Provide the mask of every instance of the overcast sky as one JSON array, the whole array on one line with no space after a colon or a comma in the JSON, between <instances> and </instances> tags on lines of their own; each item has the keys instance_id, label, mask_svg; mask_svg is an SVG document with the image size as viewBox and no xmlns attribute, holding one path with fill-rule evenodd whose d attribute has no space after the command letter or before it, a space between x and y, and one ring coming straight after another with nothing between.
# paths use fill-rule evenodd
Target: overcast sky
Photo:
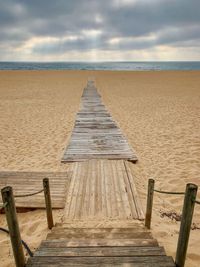
<instances>
[{"instance_id":1,"label":"overcast sky","mask_svg":"<svg viewBox=\"0 0 200 267\"><path fill-rule=\"evenodd\" d=\"M17 0L0 0L0 60L3 61L78 61L101 61L154 60L200 60L200 0Z\"/></svg>"}]
</instances>

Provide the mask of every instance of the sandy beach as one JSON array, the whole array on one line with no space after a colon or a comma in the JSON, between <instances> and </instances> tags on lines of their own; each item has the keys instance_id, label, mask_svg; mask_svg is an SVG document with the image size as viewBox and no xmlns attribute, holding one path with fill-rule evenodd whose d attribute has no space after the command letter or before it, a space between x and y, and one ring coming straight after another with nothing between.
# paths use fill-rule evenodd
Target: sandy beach
<instances>
[{"instance_id":1,"label":"sandy beach","mask_svg":"<svg viewBox=\"0 0 200 267\"><path fill-rule=\"evenodd\" d=\"M102 96L103 101L113 117L121 128L129 143L135 150L139 159L137 164L129 164L131 168L142 203L145 211L148 178L156 179L156 188L171 191L184 191L187 183L191 182L200 186L200 141L199 137L200 129L200 71L160 71L156 72L90 71L0 71L0 171L67 171L68 165L60 162L65 147L69 138L79 106L82 91L89 77L94 75L98 90ZM184 197L155 194L152 224L152 233L165 248L168 255L175 256L180 222L165 216L173 212L180 216ZM22 237L30 246L34 250L46 236L47 232L45 213L42 209L18 214ZM193 227L190 238L186 267L198 267L200 263L199 245L200 237L200 206L196 206L194 214ZM1 267L15 266L9 239L5 234L0 232L0 249ZM55 221L60 222L62 215L62 209L54 212ZM4 214L0 214L0 227L7 227ZM197 197L200 199L200 189Z\"/></svg>"}]
</instances>

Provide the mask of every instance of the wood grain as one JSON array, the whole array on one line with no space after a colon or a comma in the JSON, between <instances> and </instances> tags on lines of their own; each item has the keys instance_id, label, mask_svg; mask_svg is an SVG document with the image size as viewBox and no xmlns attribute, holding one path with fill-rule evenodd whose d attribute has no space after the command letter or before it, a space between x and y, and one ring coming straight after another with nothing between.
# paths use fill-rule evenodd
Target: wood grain
<instances>
[{"instance_id":1,"label":"wood grain","mask_svg":"<svg viewBox=\"0 0 200 267\"><path fill-rule=\"evenodd\" d=\"M69 143L65 150L62 160L62 162L66 162L83 161L89 159L95 158L104 159L126 159L135 162L137 161L137 157L133 149L129 145L126 139L122 133L120 129L109 113L106 109L102 102L101 97L97 91L93 81L89 81L86 88L84 89L83 94L81 100L81 105L80 110L77 114L75 123L74 128L72 132L71 138Z\"/></svg>"},{"instance_id":2,"label":"wood grain","mask_svg":"<svg viewBox=\"0 0 200 267\"><path fill-rule=\"evenodd\" d=\"M144 215L141 204L137 195L133 177L128 166L124 162L123 160L106 160L102 159L100 160L95 159L82 162L71 163L70 170L72 177L67 196L66 201L64 221L73 220L94 220L117 219L126 220L137 219L144 220Z\"/></svg>"},{"instance_id":3,"label":"wood grain","mask_svg":"<svg viewBox=\"0 0 200 267\"><path fill-rule=\"evenodd\" d=\"M14 195L20 195L24 194L33 193L43 189L43 178L49 178L52 204L52 208L65 208L65 203L66 193L70 183L72 173L68 172L22 172L0 172L0 189L6 186L12 186L13 188ZM26 197L15 198L15 203L16 207L23 208L45 208L45 204L44 193L42 192L34 196ZM2 204L2 200L0 196L0 204Z\"/></svg>"}]
</instances>

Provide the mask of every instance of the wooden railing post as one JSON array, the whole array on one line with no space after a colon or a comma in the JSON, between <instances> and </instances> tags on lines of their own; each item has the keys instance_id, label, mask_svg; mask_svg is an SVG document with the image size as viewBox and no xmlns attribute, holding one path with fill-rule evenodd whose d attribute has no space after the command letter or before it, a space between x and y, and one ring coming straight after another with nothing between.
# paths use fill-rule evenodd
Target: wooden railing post
<instances>
[{"instance_id":1,"label":"wooden railing post","mask_svg":"<svg viewBox=\"0 0 200 267\"><path fill-rule=\"evenodd\" d=\"M24 267L25 265L25 260L20 233L17 217L16 210L13 193L12 187L8 186L4 187L1 191L3 203L5 204L5 211L9 233L11 241L14 256L16 265L18 267Z\"/></svg>"},{"instance_id":2,"label":"wooden railing post","mask_svg":"<svg viewBox=\"0 0 200 267\"><path fill-rule=\"evenodd\" d=\"M51 229L52 229L53 225L53 218L52 211L51 200L50 191L49 180L48 178L44 178L43 180L43 184L45 200L46 208L47 218L48 228Z\"/></svg>"},{"instance_id":3,"label":"wooden railing post","mask_svg":"<svg viewBox=\"0 0 200 267\"><path fill-rule=\"evenodd\" d=\"M152 209L153 205L154 186L155 182L153 179L149 179L148 184L148 190L147 201L146 212L145 221L145 225L149 230L151 226Z\"/></svg>"},{"instance_id":4,"label":"wooden railing post","mask_svg":"<svg viewBox=\"0 0 200 267\"><path fill-rule=\"evenodd\" d=\"M190 232L192 221L193 214L195 203L195 202L198 186L190 183L186 185L186 188L184 202L182 213L181 223L180 228L178 242L176 254L176 258L175 262L177 267L184 267L185 263L187 250Z\"/></svg>"}]
</instances>

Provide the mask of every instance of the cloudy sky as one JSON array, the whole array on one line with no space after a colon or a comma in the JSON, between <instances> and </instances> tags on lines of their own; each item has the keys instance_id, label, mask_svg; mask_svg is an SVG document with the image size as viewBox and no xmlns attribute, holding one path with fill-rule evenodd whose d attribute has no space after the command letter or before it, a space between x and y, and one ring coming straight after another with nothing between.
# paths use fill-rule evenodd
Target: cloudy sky
<instances>
[{"instance_id":1,"label":"cloudy sky","mask_svg":"<svg viewBox=\"0 0 200 267\"><path fill-rule=\"evenodd\" d=\"M157 60L200 60L200 0L0 0L0 61L96 61Z\"/></svg>"}]
</instances>

